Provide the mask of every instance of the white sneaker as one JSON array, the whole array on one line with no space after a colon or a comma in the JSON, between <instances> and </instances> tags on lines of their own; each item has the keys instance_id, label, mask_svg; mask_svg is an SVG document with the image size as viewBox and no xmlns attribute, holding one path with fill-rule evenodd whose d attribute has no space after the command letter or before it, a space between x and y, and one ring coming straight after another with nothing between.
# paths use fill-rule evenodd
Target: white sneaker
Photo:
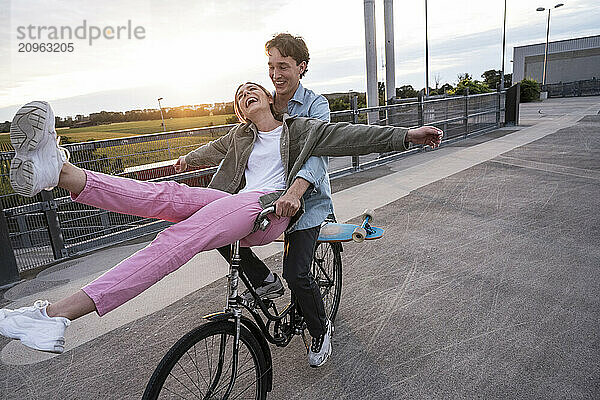
<instances>
[{"instance_id":1,"label":"white sneaker","mask_svg":"<svg viewBox=\"0 0 600 400\"><path fill-rule=\"evenodd\" d=\"M15 192L24 196L31 197L37 194L42 190L50 190L57 186L62 165L70 158L67 150L59 146L55 130L55 123L53 110L47 102L35 101L27 104L19 109L13 119L10 129L10 138L16 154L11 162L10 173L10 182Z\"/></svg>"},{"instance_id":2,"label":"white sneaker","mask_svg":"<svg viewBox=\"0 0 600 400\"><path fill-rule=\"evenodd\" d=\"M49 304L48 301L37 300L32 307L25 307L14 310L4 309L0 309L0 334L13 339L19 339L25 345L33 349L61 354L64 350L64 332L66 327L70 325L70 320L63 317L49 317L46 312L46 308Z\"/></svg>"},{"instance_id":3,"label":"white sneaker","mask_svg":"<svg viewBox=\"0 0 600 400\"><path fill-rule=\"evenodd\" d=\"M310 348L308 353L309 365L314 368L322 366L327 361L330 356L332 352L332 345L331 340L332 334L334 329L331 321L327 320L326 332L321 336L312 338L312 344Z\"/></svg>"}]
</instances>

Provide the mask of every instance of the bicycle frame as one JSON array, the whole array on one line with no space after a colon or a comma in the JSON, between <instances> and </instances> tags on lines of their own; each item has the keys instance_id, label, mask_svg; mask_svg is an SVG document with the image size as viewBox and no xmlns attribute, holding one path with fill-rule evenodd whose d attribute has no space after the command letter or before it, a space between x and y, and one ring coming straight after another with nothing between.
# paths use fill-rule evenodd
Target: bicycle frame
<instances>
[{"instance_id":1,"label":"bicycle frame","mask_svg":"<svg viewBox=\"0 0 600 400\"><path fill-rule=\"evenodd\" d=\"M200 326L184 335L169 351L163 358L153 374L144 394L145 398L154 398L163 390L178 384L186 390L191 390L178 379L177 373L184 379L190 379L198 390L201 398L209 398L218 395L227 398L235 393L242 380L247 384L248 372L254 370L256 375L250 375L250 385L244 387L242 393L254 384L262 397L273 389L273 366L270 343L282 347L287 346L295 335L302 335L305 346L309 346L305 335L306 325L293 293L289 304L279 311L273 299L262 300L241 267L240 242L235 242L232 247L227 285L226 307L222 311L204 316L210 323ZM338 307L341 287L341 263L340 259L341 245L333 241L324 240L318 242L321 247L315 248L311 268L322 296L328 296L327 315L333 321ZM187 367L179 363L185 356L191 370L199 371L196 362L196 345L202 342L212 355L207 354L208 380L204 379L202 391L186 371ZM261 211L254 228L266 230L270 220L260 219L275 209ZM238 290L240 280L244 283L251 297L241 296ZM246 308L252 316L242 314L242 308ZM246 364L249 360L253 366L246 370ZM181 371L175 373L176 365ZM333 297L328 294L332 288ZM194 354L190 357L192 346Z\"/></svg>"},{"instance_id":2,"label":"bicycle frame","mask_svg":"<svg viewBox=\"0 0 600 400\"><path fill-rule=\"evenodd\" d=\"M242 324L256 337L264 353L267 364L267 391L271 391L272 385L272 362L268 345L265 340L279 346L287 346L294 334L288 335L283 334L276 338L268 332L271 321L277 324L289 315L292 322L295 318L295 302L293 298L291 303L279 314L273 303L265 304L256 293L254 288L240 268L241 259L239 254L240 242L236 241L232 246L232 250L228 280L228 289L226 307L224 311L202 317L210 321L226 319L235 321L235 331L233 343L233 358L231 368L231 377L224 398L228 397L234 387L237 373L240 339L240 333ZM211 397L221 378L226 343L225 336L222 336L219 346L219 363L214 377L207 392L207 397ZM239 279L241 279L252 295L255 302L268 320L266 325L258 313L243 299L238 294ZM267 213L274 212L274 206L271 210L267 209L260 213L255 226L263 230L267 228L269 223L266 217ZM253 317L255 322L242 316L241 306L247 309ZM268 311L271 306L277 315L273 315ZM274 332L280 327L276 325Z\"/></svg>"},{"instance_id":3,"label":"bicycle frame","mask_svg":"<svg viewBox=\"0 0 600 400\"><path fill-rule=\"evenodd\" d=\"M271 335L269 328L271 323L279 323L289 317L291 321L294 321L296 316L296 303L293 295L290 302L281 312L277 312L275 305L270 300L264 301L258 296L253 286L244 273L240 271L239 243L234 243L233 245L228 284L227 305L224 311L213 313L202 317L208 320L232 319L237 325L242 324L246 326L249 324L255 324L256 328L267 341L280 347L286 346L294 335ZM240 279L252 295L255 303L267 320L266 325L260 314L245 300L238 295L238 288ZM244 307L252 316L254 321L244 317L241 314L241 307ZM270 308L274 308L275 314L270 312Z\"/></svg>"},{"instance_id":4,"label":"bicycle frame","mask_svg":"<svg viewBox=\"0 0 600 400\"><path fill-rule=\"evenodd\" d=\"M240 333L242 325L257 339L264 353L267 364L267 391L271 391L272 381L272 365L271 354L268 342L279 347L284 347L288 345L293 337L298 334L302 335L305 345L309 349L304 334L304 321L297 311L295 298L292 293L290 302L285 308L278 312L274 302L267 300L263 301L256 292L254 287L240 267L241 260L239 252L241 244L237 240L232 246L230 265L228 277L226 307L223 311L207 315L202 318L210 321L223 320L232 320L235 324L235 331L233 345L233 357L230 381L224 398L228 397L235 384L235 377L237 373L240 341ZM219 365L208 391L207 396L212 394L221 378L223 360L226 348L225 339L223 335L219 349ZM266 216L269 212L274 212L274 208L262 210L255 224L255 229L265 230L268 226L269 222ZM240 279L252 296L255 303L251 304L239 295L238 288ZM242 306L252 315L253 320L242 315ZM270 333L270 324L274 322L273 334ZM256 308L256 305L266 319L266 323Z\"/></svg>"}]
</instances>

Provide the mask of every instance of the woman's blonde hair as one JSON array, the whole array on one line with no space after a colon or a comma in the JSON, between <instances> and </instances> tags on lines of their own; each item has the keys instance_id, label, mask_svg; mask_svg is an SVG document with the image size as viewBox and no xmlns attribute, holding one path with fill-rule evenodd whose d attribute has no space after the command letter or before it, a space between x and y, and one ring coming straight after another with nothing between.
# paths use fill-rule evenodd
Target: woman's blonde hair
<instances>
[{"instance_id":1,"label":"woman's blonde hair","mask_svg":"<svg viewBox=\"0 0 600 400\"><path fill-rule=\"evenodd\" d=\"M238 93L241 87L245 85L254 85L258 87L266 94L269 99L273 99L272 94L265 88L261 85L253 82L245 82L247 83L240 84L236 90L234 98L234 111L239 121L243 123L247 123L248 121L242 112L238 102ZM277 113L274 107L274 103L270 104L270 109L275 119L282 121L282 115Z\"/></svg>"}]
</instances>

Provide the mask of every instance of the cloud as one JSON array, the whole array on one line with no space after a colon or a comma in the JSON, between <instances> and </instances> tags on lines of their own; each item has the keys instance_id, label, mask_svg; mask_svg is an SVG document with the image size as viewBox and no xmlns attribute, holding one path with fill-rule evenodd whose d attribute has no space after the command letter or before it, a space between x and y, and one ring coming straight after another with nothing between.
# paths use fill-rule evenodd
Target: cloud
<instances>
[{"instance_id":1,"label":"cloud","mask_svg":"<svg viewBox=\"0 0 600 400\"><path fill-rule=\"evenodd\" d=\"M30 0L23 2L2 0L10 6L0 8L0 105L0 120L9 119L17 106L33 98L47 98L59 103L57 114L70 115L102 109L119 110L147 105L152 107L158 92L172 105L230 100L230 93L238 82L249 79L267 82L263 42L275 32L284 31L300 34L305 38L311 51L310 71L302 83L321 92L356 90L365 91L365 74L363 15L363 2L323 1L212 0L192 1L135 0L126 2L105 0L101 4L93 0ZM455 81L457 73L468 72L477 78L485 69L500 68L502 3L430 0L430 83L436 73L442 74L442 81ZM99 24L123 22L130 18L147 27L148 39L142 42L97 43L92 48L80 45L74 54L17 54L14 41L14 24L25 22L49 24L79 24L84 18ZM421 88L424 84L424 24L422 3L395 2L396 85L409 84ZM506 71L511 71L512 46L545 41L545 19L543 13L536 13L534 0L510 1L507 24ZM599 34L600 9L590 0L584 0L564 6L552 16L551 40ZM382 2L376 2L378 43L383 44ZM384 80L383 49L383 45L378 46L379 80Z\"/></svg>"}]
</instances>

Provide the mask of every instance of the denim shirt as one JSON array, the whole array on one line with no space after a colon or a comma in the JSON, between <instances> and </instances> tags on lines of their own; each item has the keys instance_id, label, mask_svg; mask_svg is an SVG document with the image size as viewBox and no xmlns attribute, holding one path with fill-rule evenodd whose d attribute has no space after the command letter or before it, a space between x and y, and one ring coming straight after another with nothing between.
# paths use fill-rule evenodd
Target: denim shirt
<instances>
[{"instance_id":1,"label":"denim shirt","mask_svg":"<svg viewBox=\"0 0 600 400\"><path fill-rule=\"evenodd\" d=\"M328 157L318 157L312 156L306 162L296 176L304 179L311 184L303 196L305 211L291 231L307 229L320 225L329 214L333 213L333 206L331 196L331 189L328 172ZM287 107L287 112L289 115L315 118L328 122L330 121L330 113L329 104L327 100L324 96L315 94L313 91L306 89L300 83L293 97L289 101Z\"/></svg>"}]
</instances>

